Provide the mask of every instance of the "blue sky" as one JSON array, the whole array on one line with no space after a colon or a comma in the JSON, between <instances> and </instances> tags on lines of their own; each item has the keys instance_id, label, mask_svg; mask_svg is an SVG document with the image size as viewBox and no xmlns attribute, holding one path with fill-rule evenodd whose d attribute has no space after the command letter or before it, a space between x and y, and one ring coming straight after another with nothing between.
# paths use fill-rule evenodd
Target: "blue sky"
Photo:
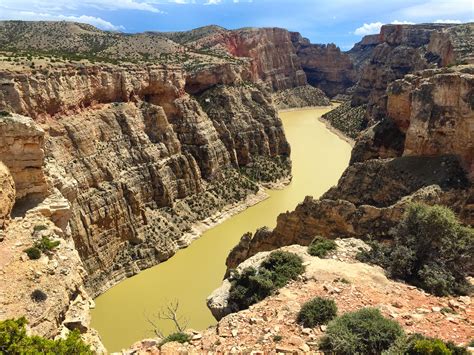
<instances>
[{"instance_id":1,"label":"blue sky","mask_svg":"<svg viewBox=\"0 0 474 355\"><path fill-rule=\"evenodd\" d=\"M186 30L210 24L216 24L230 29L249 26L258 27L281 27L300 32L314 43L335 43L346 51L365 34L377 33L381 25L387 23L458 22L474 21L474 0L468 0L357 0L353 1L343 0L322 1L318 0L139 0L0 0L0 19L45 20L65 20L89 23L105 30L117 30L126 32Z\"/></svg>"}]
</instances>

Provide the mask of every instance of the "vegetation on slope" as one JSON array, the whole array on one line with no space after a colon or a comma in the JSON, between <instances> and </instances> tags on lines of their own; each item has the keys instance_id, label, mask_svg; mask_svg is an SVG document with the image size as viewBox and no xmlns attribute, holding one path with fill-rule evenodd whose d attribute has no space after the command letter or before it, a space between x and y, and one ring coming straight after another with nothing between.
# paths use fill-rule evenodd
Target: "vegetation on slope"
<instances>
[{"instance_id":1,"label":"vegetation on slope","mask_svg":"<svg viewBox=\"0 0 474 355\"><path fill-rule=\"evenodd\" d=\"M289 280L296 279L297 276L304 272L304 268L301 258L295 254L283 251L276 251L271 253L258 269L250 267L243 270L242 273L237 273L232 276L231 281L232 285L230 291L228 302L231 309L235 312L246 308L262 300L271 294L276 290L286 285Z\"/></svg>"},{"instance_id":2,"label":"vegetation on slope","mask_svg":"<svg viewBox=\"0 0 474 355\"><path fill-rule=\"evenodd\" d=\"M360 253L358 257L361 261L377 263L386 269L391 277L404 280L438 296L466 294L472 291L471 287L466 278L474 267L474 229L461 224L450 209L442 206L430 206L419 204L413 204L408 209L405 215L393 232L394 238L393 244L385 245L375 243L370 251Z\"/></svg>"},{"instance_id":3,"label":"vegetation on slope","mask_svg":"<svg viewBox=\"0 0 474 355\"><path fill-rule=\"evenodd\" d=\"M37 336L27 336L26 327L27 322L25 318L0 321L0 354L53 354L64 355L75 354L86 355L93 354L89 346L84 343L80 337L77 331L70 332L65 339L52 340Z\"/></svg>"}]
</instances>

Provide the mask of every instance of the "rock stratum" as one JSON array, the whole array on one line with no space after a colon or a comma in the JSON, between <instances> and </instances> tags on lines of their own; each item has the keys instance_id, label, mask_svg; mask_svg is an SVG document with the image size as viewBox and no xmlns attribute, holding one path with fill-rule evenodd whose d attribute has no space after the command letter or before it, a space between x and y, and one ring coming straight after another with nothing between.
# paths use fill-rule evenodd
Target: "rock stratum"
<instances>
[{"instance_id":1,"label":"rock stratum","mask_svg":"<svg viewBox=\"0 0 474 355\"><path fill-rule=\"evenodd\" d=\"M319 199L308 197L293 211L279 215L275 230L264 229L244 236L227 258L227 268L234 268L269 251L294 244L308 245L317 234L327 238L390 239L389 230L399 221L410 201L450 206L465 225L473 225L474 211L472 181L474 175L473 148L473 25L384 25L380 34L365 38L349 52L341 52L336 46L312 44L298 33L276 28L229 30L214 25L186 32L129 34L103 32L89 25L75 23L0 21L0 247L1 319L26 315L33 333L53 338L77 328L98 353L104 351L96 334L89 326L89 312L93 298L118 282L171 257L179 248L186 246L225 211L229 214L264 197L261 187L288 180L291 176L290 148L276 109L329 105L328 95L345 101L325 117L335 128L356 140L350 164L337 185ZM295 324L274 325L289 315L279 314L277 304L289 302L277 296L256 305L255 317L246 311L228 316L206 334L196 334L192 346L183 350L244 351L243 344L256 340L243 329L246 323L277 326L296 335L282 344L281 351L311 351L314 343L303 341ZM398 289L387 302L407 292L427 303L440 303L385 279L381 271L358 263L348 272L344 260L330 265L311 259L314 283L290 285L286 295L298 294L298 303L308 291L320 292L321 282L314 275L322 272L335 278L372 274L380 276L370 288L361 280L359 295L378 295L368 303L376 305L384 289ZM46 237L59 243L58 247L42 254L38 260L30 260L24 251ZM156 341L138 345L134 351L155 351ZM342 305L355 294L343 291ZM273 316L263 311L269 306L277 309ZM38 290L48 295L37 302ZM260 350L276 350L274 343ZM302 332L316 340L318 334Z\"/></svg>"}]
</instances>

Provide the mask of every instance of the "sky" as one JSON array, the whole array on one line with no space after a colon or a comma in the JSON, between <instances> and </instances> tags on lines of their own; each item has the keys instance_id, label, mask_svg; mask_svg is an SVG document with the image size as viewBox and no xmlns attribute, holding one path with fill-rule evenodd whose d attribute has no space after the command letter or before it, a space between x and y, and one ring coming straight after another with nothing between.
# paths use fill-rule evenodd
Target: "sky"
<instances>
[{"instance_id":1,"label":"sky","mask_svg":"<svg viewBox=\"0 0 474 355\"><path fill-rule=\"evenodd\" d=\"M299 32L314 43L335 43L344 50L348 50L366 34L378 33L381 25L388 23L465 22L474 21L474 0L342 0L172 0L0 0L0 20L62 20L88 23L105 30L118 31L132 33L146 31L173 31L186 30L212 24L231 29L243 27L280 27Z\"/></svg>"}]
</instances>

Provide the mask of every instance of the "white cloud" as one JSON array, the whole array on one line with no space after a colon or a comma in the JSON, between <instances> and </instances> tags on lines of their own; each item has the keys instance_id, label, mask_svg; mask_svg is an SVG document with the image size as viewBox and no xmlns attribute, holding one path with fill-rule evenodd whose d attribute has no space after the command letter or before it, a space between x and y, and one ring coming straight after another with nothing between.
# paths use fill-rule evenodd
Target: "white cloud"
<instances>
[{"instance_id":1,"label":"white cloud","mask_svg":"<svg viewBox=\"0 0 474 355\"><path fill-rule=\"evenodd\" d=\"M375 22L371 23L368 23L370 24L365 23L360 27L355 30L354 33L356 35L365 36L363 35L375 34L380 32L380 28L382 27L383 23L381 22Z\"/></svg>"},{"instance_id":2,"label":"white cloud","mask_svg":"<svg viewBox=\"0 0 474 355\"><path fill-rule=\"evenodd\" d=\"M407 25L405 24L411 25L415 24L415 22L407 21L406 20L402 21L395 20L391 22L391 24L400 25Z\"/></svg>"},{"instance_id":3,"label":"white cloud","mask_svg":"<svg viewBox=\"0 0 474 355\"><path fill-rule=\"evenodd\" d=\"M137 10L158 13L162 12L156 7L156 2L153 0L57 0L53 1L47 0L1 0L0 5L0 12L5 11L2 9L13 11L31 11L41 13L60 14L73 13L80 9L90 8L102 10Z\"/></svg>"},{"instance_id":4,"label":"white cloud","mask_svg":"<svg viewBox=\"0 0 474 355\"><path fill-rule=\"evenodd\" d=\"M459 20L443 19L439 19L433 22L437 23L441 23L444 24L442 23L450 24L448 23L459 24L463 22Z\"/></svg>"},{"instance_id":5,"label":"white cloud","mask_svg":"<svg viewBox=\"0 0 474 355\"><path fill-rule=\"evenodd\" d=\"M40 13L35 12L31 11L8 11L0 13L0 19L5 20L10 19L30 21L68 21L84 23L90 24L104 30L115 31L121 31L125 29L122 25L116 25L99 17L90 16L84 15L74 16L72 15L70 16L58 14Z\"/></svg>"},{"instance_id":6,"label":"white cloud","mask_svg":"<svg viewBox=\"0 0 474 355\"><path fill-rule=\"evenodd\" d=\"M203 4L206 5L216 5L220 4L222 0L207 0L207 2Z\"/></svg>"}]
</instances>

